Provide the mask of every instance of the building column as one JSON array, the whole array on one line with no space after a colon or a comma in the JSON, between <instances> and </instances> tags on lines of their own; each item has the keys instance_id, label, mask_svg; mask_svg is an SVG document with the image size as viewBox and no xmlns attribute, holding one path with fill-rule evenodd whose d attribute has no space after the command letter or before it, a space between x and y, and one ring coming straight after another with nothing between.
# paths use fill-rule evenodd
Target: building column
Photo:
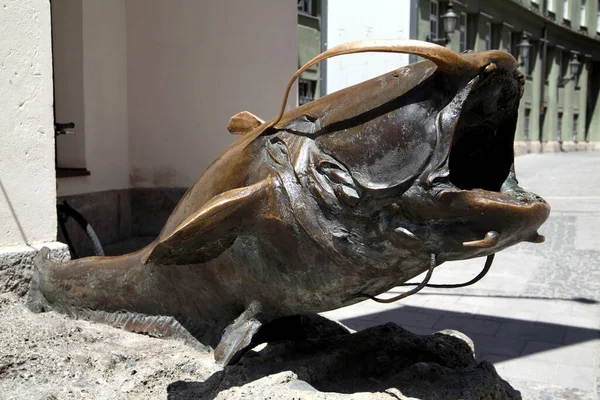
<instances>
[{"instance_id":1,"label":"building column","mask_svg":"<svg viewBox=\"0 0 600 400\"><path fill-rule=\"evenodd\" d=\"M545 94L547 105L544 127L542 134L542 145L545 151L559 151L558 136L558 126L559 122L558 115L558 83L560 72L560 64L558 58L562 53L555 48L549 48L547 56L548 60L549 71L547 71L547 84Z\"/></svg>"},{"instance_id":2,"label":"building column","mask_svg":"<svg viewBox=\"0 0 600 400\"><path fill-rule=\"evenodd\" d=\"M573 133L573 129L575 117L579 112L579 103L576 91L576 83L572 78L563 85L562 91L563 97L562 101L563 105L563 125L562 129L563 149L567 151L574 149ZM566 65L566 78L570 77L570 73L569 66L570 58L564 57L562 62L567 64Z\"/></svg>"},{"instance_id":3,"label":"building column","mask_svg":"<svg viewBox=\"0 0 600 400\"><path fill-rule=\"evenodd\" d=\"M32 259L42 245L51 247L56 257L63 257L68 253L65 246L56 243L56 191L53 114L53 93L50 12L50 2L42 0L6 3L0 15L0 24L3 34L0 44L0 52L3 56L0 71L0 134L2 145L0 149L0 256L0 292L12 291L24 296L28 289Z\"/></svg>"},{"instance_id":4,"label":"building column","mask_svg":"<svg viewBox=\"0 0 600 400\"><path fill-rule=\"evenodd\" d=\"M579 92L579 98L577 99L579 104L579 119L577 135L578 143L584 145L586 138L587 105L589 71L587 60L581 59L581 70L580 75L578 80Z\"/></svg>"},{"instance_id":5,"label":"building column","mask_svg":"<svg viewBox=\"0 0 600 400\"><path fill-rule=\"evenodd\" d=\"M543 44L540 40L535 43L535 51L530 53L531 58L530 62L533 63L531 72L532 80L531 106L530 119L529 140L530 152L540 152L540 140L539 142L540 134L541 100L541 88L545 80L542 74L542 48Z\"/></svg>"},{"instance_id":6,"label":"building column","mask_svg":"<svg viewBox=\"0 0 600 400\"><path fill-rule=\"evenodd\" d=\"M591 76L587 76L589 80L590 78L594 84L591 102L592 108L589 110L592 114L590 119L590 123L588 131L588 139L593 145L598 146L600 150L600 133L600 89L596 88L600 80L600 62L592 63L591 71Z\"/></svg>"}]
</instances>

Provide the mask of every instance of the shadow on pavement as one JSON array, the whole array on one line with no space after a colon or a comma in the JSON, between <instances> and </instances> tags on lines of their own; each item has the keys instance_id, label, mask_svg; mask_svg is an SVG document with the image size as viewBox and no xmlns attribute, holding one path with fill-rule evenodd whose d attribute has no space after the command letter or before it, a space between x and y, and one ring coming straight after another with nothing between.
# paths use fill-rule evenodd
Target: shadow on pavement
<instances>
[{"instance_id":1,"label":"shadow on pavement","mask_svg":"<svg viewBox=\"0 0 600 400\"><path fill-rule=\"evenodd\" d=\"M408 330L418 334L430 334L443 329L454 329L466 334L473 340L478 358L491 355L506 359L515 358L540 352L553 350L598 339L600 335L600 330L560 324L529 321L489 315L465 313L411 306L404 306L397 309L378 312L375 320L374 315L339 320L345 325L358 331L367 327L388 322L394 322Z\"/></svg>"},{"instance_id":2,"label":"shadow on pavement","mask_svg":"<svg viewBox=\"0 0 600 400\"><path fill-rule=\"evenodd\" d=\"M337 339L316 348L309 348L305 341L279 342L258 353L250 351L239 364L216 373L203 382L173 382L168 388L169 399L204 398L213 398L219 393L232 387L241 386L270 375L285 371L293 371L308 389L341 393L372 392L384 390L390 376L381 371L380 366L393 370L397 367L396 376L404 373L402 369L412 362L440 363L444 368L448 366L436 355L426 351L423 355L415 354L415 350L399 349L393 335L402 336L396 332L383 338L370 333L378 329L389 327L381 325L392 322L419 335L428 335L444 329L453 329L464 333L474 341L478 361L487 358L505 360L557 349L598 339L600 335L600 330L560 324L544 323L488 315L464 313L410 306L379 312L375 315L340 320L347 327L361 332L353 335L361 338L360 342L346 343L346 339ZM331 356L335 361L326 366L330 359L321 355L333 349L345 348L343 357ZM395 357L399 354L404 354L413 351L410 363ZM484 360L478 367L489 366ZM440 337L436 335L422 338Z\"/></svg>"}]
</instances>

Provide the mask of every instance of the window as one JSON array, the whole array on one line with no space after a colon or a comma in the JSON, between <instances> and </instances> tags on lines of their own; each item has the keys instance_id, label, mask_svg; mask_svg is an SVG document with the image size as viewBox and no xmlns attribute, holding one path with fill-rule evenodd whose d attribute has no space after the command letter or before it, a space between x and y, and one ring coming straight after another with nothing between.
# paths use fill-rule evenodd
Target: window
<instances>
[{"instance_id":1,"label":"window","mask_svg":"<svg viewBox=\"0 0 600 400\"><path fill-rule=\"evenodd\" d=\"M490 50L492 47L491 43L492 37L492 27L491 23L487 22L486 24L485 37L485 50Z\"/></svg>"},{"instance_id":2,"label":"window","mask_svg":"<svg viewBox=\"0 0 600 400\"><path fill-rule=\"evenodd\" d=\"M561 112L558 113L557 128L557 140L558 142L562 142L562 131L563 113Z\"/></svg>"},{"instance_id":3,"label":"window","mask_svg":"<svg viewBox=\"0 0 600 400\"><path fill-rule=\"evenodd\" d=\"M563 0L563 19L566 20L570 20L570 9L569 0Z\"/></svg>"},{"instance_id":4,"label":"window","mask_svg":"<svg viewBox=\"0 0 600 400\"><path fill-rule=\"evenodd\" d=\"M586 0L581 0L581 5L580 22L580 26L583 27L587 27L586 8Z\"/></svg>"},{"instance_id":5,"label":"window","mask_svg":"<svg viewBox=\"0 0 600 400\"><path fill-rule=\"evenodd\" d=\"M528 141L530 136L530 116L531 110L529 109L525 109L524 122L524 140Z\"/></svg>"},{"instance_id":6,"label":"window","mask_svg":"<svg viewBox=\"0 0 600 400\"><path fill-rule=\"evenodd\" d=\"M439 27L439 5L437 1L435 0L431 0L430 7L430 39L434 39L438 37Z\"/></svg>"},{"instance_id":7,"label":"window","mask_svg":"<svg viewBox=\"0 0 600 400\"><path fill-rule=\"evenodd\" d=\"M460 41L460 50L461 52L467 50L468 47L467 42L467 14L465 13L460 13L459 21Z\"/></svg>"},{"instance_id":8,"label":"window","mask_svg":"<svg viewBox=\"0 0 600 400\"><path fill-rule=\"evenodd\" d=\"M576 142L578 141L578 114L574 114L573 117L573 141Z\"/></svg>"},{"instance_id":9,"label":"window","mask_svg":"<svg viewBox=\"0 0 600 400\"><path fill-rule=\"evenodd\" d=\"M302 105L314 100L315 96L316 88L316 81L312 80L304 79L300 78L298 84L298 89L299 105Z\"/></svg>"},{"instance_id":10,"label":"window","mask_svg":"<svg viewBox=\"0 0 600 400\"><path fill-rule=\"evenodd\" d=\"M313 15L312 11L312 0L298 0L297 5L298 3L298 12L305 13L303 14Z\"/></svg>"},{"instance_id":11,"label":"window","mask_svg":"<svg viewBox=\"0 0 600 400\"><path fill-rule=\"evenodd\" d=\"M554 1L552 0L547 0L547 10L550 12L555 12L554 7Z\"/></svg>"}]
</instances>

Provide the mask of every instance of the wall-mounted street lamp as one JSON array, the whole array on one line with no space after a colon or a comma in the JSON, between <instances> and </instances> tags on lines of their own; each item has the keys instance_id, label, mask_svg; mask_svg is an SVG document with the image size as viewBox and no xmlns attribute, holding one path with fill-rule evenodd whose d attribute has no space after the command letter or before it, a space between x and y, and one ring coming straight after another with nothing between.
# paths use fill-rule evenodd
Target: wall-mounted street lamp
<instances>
[{"instance_id":1,"label":"wall-mounted street lamp","mask_svg":"<svg viewBox=\"0 0 600 400\"><path fill-rule=\"evenodd\" d=\"M446 36L443 38L432 38L429 36L427 36L426 41L445 45L450 42L449 35L455 31L458 20L458 15L454 12L453 7L453 3L451 0L448 4L448 8L445 14L441 16L443 24L444 30Z\"/></svg>"},{"instance_id":2,"label":"wall-mounted street lamp","mask_svg":"<svg viewBox=\"0 0 600 400\"><path fill-rule=\"evenodd\" d=\"M519 50L519 54L522 61L519 64L519 66L523 66L528 65L528 63L530 55L530 51L532 47L532 45L529 41L525 35L524 35L521 42L517 45L517 46Z\"/></svg>"},{"instance_id":3,"label":"wall-mounted street lamp","mask_svg":"<svg viewBox=\"0 0 600 400\"><path fill-rule=\"evenodd\" d=\"M563 86L564 85L568 82L572 80L575 80L579 74L581 66L581 63L580 63L576 54L573 54L573 57L569 65L571 76L567 78L559 78L559 86Z\"/></svg>"}]
</instances>

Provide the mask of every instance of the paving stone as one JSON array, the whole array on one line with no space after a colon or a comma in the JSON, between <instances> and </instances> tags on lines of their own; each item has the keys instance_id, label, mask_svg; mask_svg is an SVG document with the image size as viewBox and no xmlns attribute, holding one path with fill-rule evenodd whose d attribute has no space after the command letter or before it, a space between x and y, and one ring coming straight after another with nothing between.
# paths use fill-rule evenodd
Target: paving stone
<instances>
[{"instance_id":1,"label":"paving stone","mask_svg":"<svg viewBox=\"0 0 600 400\"><path fill-rule=\"evenodd\" d=\"M600 320L600 304L588 304L573 302L571 305L568 315L573 316L583 317L595 320ZM598 269L600 270L600 266Z\"/></svg>"},{"instance_id":2,"label":"paving stone","mask_svg":"<svg viewBox=\"0 0 600 400\"><path fill-rule=\"evenodd\" d=\"M427 328L433 328L437 321L441 318L441 314L419 312L415 311L408 311L405 309L400 309L398 310L388 311L378 314L376 318L380 323L393 322L402 326L406 325L411 326Z\"/></svg>"},{"instance_id":3,"label":"paving stone","mask_svg":"<svg viewBox=\"0 0 600 400\"><path fill-rule=\"evenodd\" d=\"M512 359L499 362L494 365L499 375L506 379L507 378L515 378L528 381L550 384L554 384L556 382L556 378L558 365L554 363L550 363L543 361L522 358L520 359Z\"/></svg>"},{"instance_id":4,"label":"paving stone","mask_svg":"<svg viewBox=\"0 0 600 400\"><path fill-rule=\"evenodd\" d=\"M559 315L552 313L548 313L543 309L536 317L535 321L539 323L552 324L557 324L564 325L568 327L577 328L583 328L593 330L600 330L600 314L597 318L595 317L584 317L576 315Z\"/></svg>"},{"instance_id":5,"label":"paving stone","mask_svg":"<svg viewBox=\"0 0 600 400\"><path fill-rule=\"evenodd\" d=\"M430 312L426 310L435 310L432 312L457 312L463 314L473 315L477 315L480 308L480 304L475 301L467 303L461 301L463 295L457 296L447 296L452 297L454 301L450 302L437 301L433 300L429 300L423 305L424 309L424 312Z\"/></svg>"},{"instance_id":6,"label":"paving stone","mask_svg":"<svg viewBox=\"0 0 600 400\"><path fill-rule=\"evenodd\" d=\"M488 361L494 364L506 361L510 359L512 357L509 357L493 354L476 352L476 359L478 362L485 361L483 360Z\"/></svg>"},{"instance_id":7,"label":"paving stone","mask_svg":"<svg viewBox=\"0 0 600 400\"><path fill-rule=\"evenodd\" d=\"M577 228L575 242L575 248L578 250L596 250L600 248L600 235L598 235L598 229L600 226L600 215L591 216L587 215L584 217L578 217L577 224ZM600 201L600 196L595 199Z\"/></svg>"},{"instance_id":8,"label":"paving stone","mask_svg":"<svg viewBox=\"0 0 600 400\"><path fill-rule=\"evenodd\" d=\"M600 333L598 330L581 328L567 328L566 333L563 339L563 343L567 345L571 345L575 344L582 345L587 345L587 347L591 347L596 345L600 340Z\"/></svg>"},{"instance_id":9,"label":"paving stone","mask_svg":"<svg viewBox=\"0 0 600 400\"><path fill-rule=\"evenodd\" d=\"M367 320L372 319L374 320L376 316L382 312L389 310L394 310L402 307L401 305L395 304L383 304L370 301L365 301L360 303L350 306L326 312L320 313L324 317L336 320L358 318Z\"/></svg>"},{"instance_id":10,"label":"paving stone","mask_svg":"<svg viewBox=\"0 0 600 400\"><path fill-rule=\"evenodd\" d=\"M434 328L445 329L455 329L468 334L471 333L486 335L493 335L497 332L501 325L500 322L482 319L468 318L452 316L444 316L435 324Z\"/></svg>"},{"instance_id":11,"label":"paving stone","mask_svg":"<svg viewBox=\"0 0 600 400\"><path fill-rule=\"evenodd\" d=\"M380 323L372 320L365 320L357 318L352 318L354 319L343 320L345 319L338 320L347 327L355 331L359 331L375 326L380 325Z\"/></svg>"},{"instance_id":12,"label":"paving stone","mask_svg":"<svg viewBox=\"0 0 600 400\"><path fill-rule=\"evenodd\" d=\"M565 301L558 301L550 299L528 298L527 294L520 296L499 296L494 299L493 297L486 299L479 299L481 307L502 309L518 311L528 311L534 313L544 310L549 313L560 314L568 314L572 308L572 303Z\"/></svg>"},{"instance_id":13,"label":"paving stone","mask_svg":"<svg viewBox=\"0 0 600 400\"><path fill-rule=\"evenodd\" d=\"M408 297L406 300L412 300L412 304L407 302L406 305L416 305L425 306L429 308L448 309L453 309L451 308L447 308L456 305L461 295L450 291L444 292L432 292L430 291L422 293L420 292L413 296ZM402 303L405 304L403 299Z\"/></svg>"},{"instance_id":14,"label":"paving stone","mask_svg":"<svg viewBox=\"0 0 600 400\"><path fill-rule=\"evenodd\" d=\"M562 343L563 339L565 336L567 329L566 327L558 325L545 325L523 322L503 322L496 334L499 337L512 337L519 338L524 340L541 341L552 343Z\"/></svg>"},{"instance_id":15,"label":"paving stone","mask_svg":"<svg viewBox=\"0 0 600 400\"><path fill-rule=\"evenodd\" d=\"M505 357L517 357L521 355L522 351L526 344L526 340L519 338L502 337L485 335L469 334L469 337L473 340L476 351L487 354L492 354Z\"/></svg>"},{"instance_id":16,"label":"paving stone","mask_svg":"<svg viewBox=\"0 0 600 400\"><path fill-rule=\"evenodd\" d=\"M598 364L598 355L596 349L592 348L587 348L575 346L559 345L552 343L528 341L520 355L527 356L531 359L546 361L568 365L593 367Z\"/></svg>"},{"instance_id":17,"label":"paving stone","mask_svg":"<svg viewBox=\"0 0 600 400\"><path fill-rule=\"evenodd\" d=\"M408 330L416 334L421 335L430 335L435 333L439 331L439 329L429 328L407 325L403 325L403 328Z\"/></svg>"},{"instance_id":18,"label":"paving stone","mask_svg":"<svg viewBox=\"0 0 600 400\"><path fill-rule=\"evenodd\" d=\"M592 367L567 365L559 364L557 367L554 384L565 387L578 388L590 390L596 390L596 377L597 369Z\"/></svg>"},{"instance_id":19,"label":"paving stone","mask_svg":"<svg viewBox=\"0 0 600 400\"><path fill-rule=\"evenodd\" d=\"M517 309L512 309L496 308L487 306L483 306L479 308L478 313L474 318L481 319L487 319L500 321L511 320L517 322L521 321L526 322L534 322L538 320L539 312L528 311L524 311Z\"/></svg>"}]
</instances>

